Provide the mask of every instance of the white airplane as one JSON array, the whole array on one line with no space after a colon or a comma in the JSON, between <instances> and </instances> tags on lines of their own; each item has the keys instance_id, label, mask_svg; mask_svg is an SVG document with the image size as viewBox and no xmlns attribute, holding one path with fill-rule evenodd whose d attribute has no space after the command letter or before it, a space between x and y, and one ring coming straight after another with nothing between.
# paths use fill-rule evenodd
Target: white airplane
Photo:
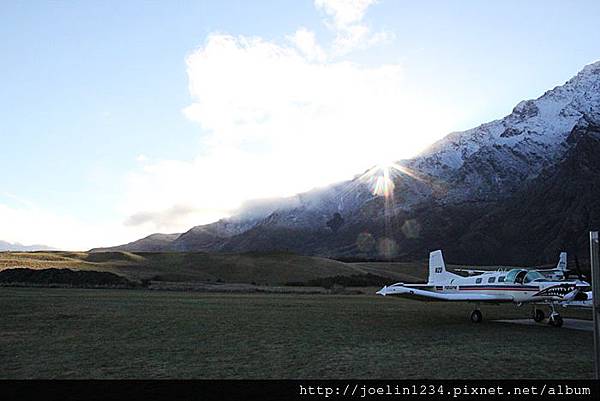
<instances>
[{"instance_id":1,"label":"white airplane","mask_svg":"<svg viewBox=\"0 0 600 401\"><path fill-rule=\"evenodd\" d=\"M561 252L559 257L559 261L555 269L537 269L535 270L541 273L546 277L550 279L559 281L568 279L568 272L572 270L567 269L567 252ZM578 264L577 263L577 267L576 272L580 275Z\"/></svg>"},{"instance_id":2,"label":"white airplane","mask_svg":"<svg viewBox=\"0 0 600 401\"><path fill-rule=\"evenodd\" d=\"M540 273L549 279L558 281L567 279L568 272L572 270L567 269L567 252L561 252L559 257L559 261L556 268L546 269L539 269L531 268L527 270L534 270ZM478 275L491 272L488 270L480 270L474 269L460 268L458 269L454 269L454 271L461 272L466 272L469 276ZM499 266L498 271L504 271L504 269Z\"/></svg>"},{"instance_id":3,"label":"white airplane","mask_svg":"<svg viewBox=\"0 0 600 401\"><path fill-rule=\"evenodd\" d=\"M483 271L475 276L464 277L447 271L443 258L441 249L430 253L429 264L429 275L427 284L410 284L398 283L381 288L376 294L387 296L396 296L416 299L426 301L440 301L471 302L477 304L471 315L471 322L478 323L482 321L482 314L479 308L479 303L514 303L520 305L528 303L535 305L546 305L550 306L549 324L558 327L562 326L563 321L555 306L566 302L587 300L587 294L583 290L589 287L588 283L580 281L553 281L545 277L539 271L523 269L513 269L506 271ZM537 322L541 322L545 317L544 310L534 306L533 319Z\"/></svg>"}]
</instances>

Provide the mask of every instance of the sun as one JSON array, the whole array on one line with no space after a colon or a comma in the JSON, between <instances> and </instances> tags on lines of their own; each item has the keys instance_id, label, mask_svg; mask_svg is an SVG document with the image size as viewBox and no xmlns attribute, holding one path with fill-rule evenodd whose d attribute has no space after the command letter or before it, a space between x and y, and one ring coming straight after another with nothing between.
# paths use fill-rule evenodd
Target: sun
<instances>
[{"instance_id":1,"label":"sun","mask_svg":"<svg viewBox=\"0 0 600 401\"><path fill-rule=\"evenodd\" d=\"M377 196L381 196L387 199L392 199L394 195L394 191L399 177L406 176L420 181L423 179L410 169L410 168L403 166L397 162L387 160L383 160L367 171L361 178L361 179L369 184L372 193Z\"/></svg>"},{"instance_id":2,"label":"sun","mask_svg":"<svg viewBox=\"0 0 600 401\"><path fill-rule=\"evenodd\" d=\"M372 191L374 195L382 196L386 198L389 198L393 196L395 185L393 179L391 175L391 166L387 165L378 165L376 167L378 171L375 176L376 177Z\"/></svg>"}]
</instances>

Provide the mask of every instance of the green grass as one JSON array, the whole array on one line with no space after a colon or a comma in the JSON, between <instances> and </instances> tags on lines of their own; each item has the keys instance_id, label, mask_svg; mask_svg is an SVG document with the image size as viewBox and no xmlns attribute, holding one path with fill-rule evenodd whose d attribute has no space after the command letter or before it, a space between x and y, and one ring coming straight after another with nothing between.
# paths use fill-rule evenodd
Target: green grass
<instances>
[{"instance_id":1,"label":"green grass","mask_svg":"<svg viewBox=\"0 0 600 401\"><path fill-rule=\"evenodd\" d=\"M592 333L545 327L534 327L495 323L489 319L522 317L529 312L528 308L517 309L510 306L483 307L485 321L477 326L468 321L470 305L420 302L371 296L281 295L243 295L127 290L111 290L0 288L0 378L399 378L592 378Z\"/></svg>"},{"instance_id":2,"label":"green grass","mask_svg":"<svg viewBox=\"0 0 600 401\"><path fill-rule=\"evenodd\" d=\"M426 265L418 263L345 263L325 258L305 256L283 253L210 254L204 253L146 253L112 252L91 253L79 252L0 252L0 270L17 267L23 267L35 269L54 268L67 268L75 270L83 270L106 271L121 275L131 280L155 279L173 282L199 282L253 283L272 285L282 285L289 282L305 282L315 279L338 276L364 275L370 273L385 277L390 277L391 280L412 282L425 278L427 274Z\"/></svg>"},{"instance_id":3,"label":"green grass","mask_svg":"<svg viewBox=\"0 0 600 401\"><path fill-rule=\"evenodd\" d=\"M394 278L398 282L414 283L427 281L428 271L428 267L427 263L411 262L404 263L398 262L362 262L358 263L352 263L352 265L366 271L366 272L380 276Z\"/></svg>"},{"instance_id":4,"label":"green grass","mask_svg":"<svg viewBox=\"0 0 600 401\"><path fill-rule=\"evenodd\" d=\"M81 252L0 252L0 270L16 267L23 267L35 269L54 268L67 268L75 270L86 270L105 271L121 275L133 281L148 279L173 282L201 282L254 283L264 285L282 285L292 282L304 282L338 276L353 276L371 274L387 278L392 282L402 282L413 283L426 281L428 273L427 262L372 262L346 263L325 258L281 253L210 254L204 253L152 253L106 252L91 253ZM448 264L449 269L461 267ZM496 269L483 266L478 269Z\"/></svg>"}]
</instances>

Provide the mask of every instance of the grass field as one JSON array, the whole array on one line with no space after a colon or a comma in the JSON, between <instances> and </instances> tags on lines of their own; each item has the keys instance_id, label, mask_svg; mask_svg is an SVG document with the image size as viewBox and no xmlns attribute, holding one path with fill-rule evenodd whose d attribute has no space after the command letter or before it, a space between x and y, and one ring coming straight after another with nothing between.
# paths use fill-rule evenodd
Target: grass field
<instances>
[{"instance_id":1,"label":"grass field","mask_svg":"<svg viewBox=\"0 0 600 401\"><path fill-rule=\"evenodd\" d=\"M272 285L306 281L311 279L343 275L366 274L367 271L358 266L324 258L303 256L284 253L252 254L163 253L142 253L118 252L92 253L78 252L1 252L0 257L0 270L15 267L26 267L35 269L52 268L68 268L78 270L106 271L121 275L133 281L145 279L157 279L162 281L185 282L203 281L204 282L254 283Z\"/></svg>"},{"instance_id":2,"label":"grass field","mask_svg":"<svg viewBox=\"0 0 600 401\"><path fill-rule=\"evenodd\" d=\"M282 285L292 282L306 282L311 280L337 276L347 276L372 274L387 278L391 281L416 282L426 280L427 270L426 263L346 263L325 258L297 255L286 253L209 254L205 253L147 253L113 252L90 253L82 252L0 252L0 270L18 267L35 269L56 268L67 268L75 270L87 270L112 272L133 281L148 279L173 282L213 282L236 283L254 283L262 285Z\"/></svg>"},{"instance_id":3,"label":"grass field","mask_svg":"<svg viewBox=\"0 0 600 401\"><path fill-rule=\"evenodd\" d=\"M483 307L485 321L478 325L468 322L469 304L428 303L371 296L291 295L244 295L132 290L112 290L0 288L0 378L532 378L592 378L592 333L571 330L495 323L490 319L522 317L529 312L528 308L517 309L510 306Z\"/></svg>"},{"instance_id":4,"label":"grass field","mask_svg":"<svg viewBox=\"0 0 600 401\"><path fill-rule=\"evenodd\" d=\"M336 276L348 276L372 274L389 279L390 283L395 282L405 282L410 283L427 281L427 261L419 262L378 262L346 263L325 258L297 255L286 253L209 254L205 253L152 253L106 252L95 253L54 251L56 252L0 252L0 270L18 267L35 269L62 268L112 272L133 281L148 279L170 282L198 282L253 283L261 285L283 285L293 282L302 282ZM461 266L447 265L450 269Z\"/></svg>"}]
</instances>

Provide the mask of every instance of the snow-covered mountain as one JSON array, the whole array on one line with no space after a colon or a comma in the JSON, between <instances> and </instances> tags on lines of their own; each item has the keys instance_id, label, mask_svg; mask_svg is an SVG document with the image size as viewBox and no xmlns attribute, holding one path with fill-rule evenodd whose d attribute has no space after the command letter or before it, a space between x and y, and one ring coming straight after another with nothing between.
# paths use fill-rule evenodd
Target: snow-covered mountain
<instances>
[{"instance_id":1,"label":"snow-covered mountain","mask_svg":"<svg viewBox=\"0 0 600 401\"><path fill-rule=\"evenodd\" d=\"M451 216L443 222L457 229L451 235L463 235L468 228L464 221L477 218L493 205L509 200L532 185L539 185L540 174L549 174L561 164L578 142L576 132L589 132L600 120L600 61L589 65L563 85L548 91L536 99L519 102L508 116L462 132L453 132L414 158L397 162L406 171L393 173L394 196L385 200L373 192L374 183L382 174L377 169L358 175L352 180L339 183L288 198L250 203L236 216L207 225L195 227L165 244L161 236L161 247L177 251L256 251L282 249L327 256L377 256L377 242L392 236L396 255L414 248L415 241L426 241L427 234L407 235L401 231L409 221L425 234L426 213ZM373 245L369 251L357 245L360 234L371 235ZM139 242L109 249L140 250ZM452 220L452 213L459 213L462 222ZM432 245L421 243L426 248Z\"/></svg>"},{"instance_id":2,"label":"snow-covered mountain","mask_svg":"<svg viewBox=\"0 0 600 401\"><path fill-rule=\"evenodd\" d=\"M538 176L542 170L551 166L561 159L568 147L566 140L575 125L600 113L600 61L587 66L578 74L563 85L548 91L537 99L522 101L514 108L511 114L503 118L466 131L452 133L436 143L415 159L406 162L407 166L435 178L445 181L448 185L447 201L471 199L487 199L505 195L519 188L523 181Z\"/></svg>"},{"instance_id":3,"label":"snow-covered mountain","mask_svg":"<svg viewBox=\"0 0 600 401\"><path fill-rule=\"evenodd\" d=\"M11 251L16 251L23 252L28 251L32 251L53 250L49 247L44 245L24 245L17 242L13 243L5 241L0 240L0 252Z\"/></svg>"}]
</instances>

